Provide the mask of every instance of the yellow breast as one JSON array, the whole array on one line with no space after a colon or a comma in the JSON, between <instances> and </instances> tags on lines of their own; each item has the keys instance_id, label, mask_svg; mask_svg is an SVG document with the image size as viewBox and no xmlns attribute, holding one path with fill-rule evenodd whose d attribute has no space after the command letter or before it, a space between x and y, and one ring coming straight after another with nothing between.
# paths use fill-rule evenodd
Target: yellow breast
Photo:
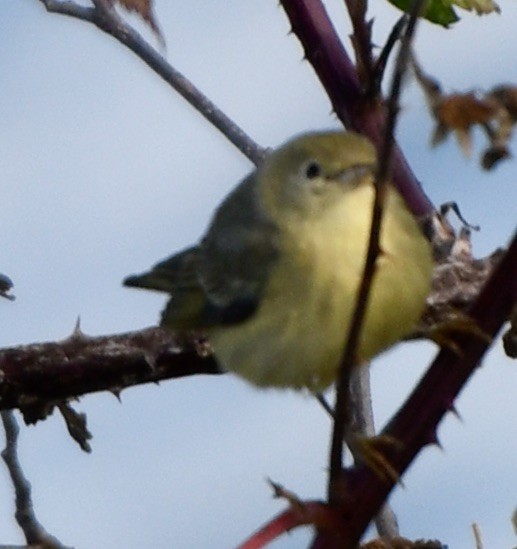
<instances>
[{"instance_id":1,"label":"yellow breast","mask_svg":"<svg viewBox=\"0 0 517 549\"><path fill-rule=\"evenodd\" d=\"M235 372L257 385L322 390L335 380L351 321L368 245L373 195L373 185L366 184L354 190L347 201L337 205L333 212L317 223L301 224L286 233L286 253L282 253L273 271L257 312L248 320L239 325L213 328L208 335L216 356L222 367ZM429 244L422 235L413 217L396 191L390 189L386 200L381 237L381 250L370 294L369 303L358 350L359 361L366 361L396 342L409 332L420 317L429 291L432 262Z\"/></svg>"}]
</instances>

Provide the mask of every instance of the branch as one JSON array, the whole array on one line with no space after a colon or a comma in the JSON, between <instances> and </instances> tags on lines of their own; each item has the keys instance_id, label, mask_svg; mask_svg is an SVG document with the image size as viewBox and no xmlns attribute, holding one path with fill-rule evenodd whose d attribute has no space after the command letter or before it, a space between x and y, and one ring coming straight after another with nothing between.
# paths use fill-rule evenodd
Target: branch
<instances>
[{"instance_id":1,"label":"branch","mask_svg":"<svg viewBox=\"0 0 517 549\"><path fill-rule=\"evenodd\" d=\"M77 330L70 337L59 342L39 343L0 350L0 409L20 408L27 422L33 422L46 416L58 402L93 392L109 390L117 394L124 388L140 384L193 375L220 373L207 345L203 340L195 337L178 339L176 335L158 328L149 328L141 331L100 337L89 337ZM467 311L505 253L501 249L484 259L475 259L469 256L450 254L448 258L436 266L433 273L433 290L427 301L427 307L420 325L412 338L421 337L437 324L445 322L457 315L458 310ZM456 241L452 248L465 246L464 242Z\"/></svg>"},{"instance_id":2,"label":"branch","mask_svg":"<svg viewBox=\"0 0 517 549\"><path fill-rule=\"evenodd\" d=\"M347 337L345 349L337 380L335 416L330 456L330 469L328 493L330 503L336 503L341 499L342 491L340 484L342 473L343 442L348 421L348 398L351 373L357 362L356 353L366 311L370 289L375 271L377 258L380 251L380 238L384 201L390 174L390 166L394 145L394 134L398 112L399 99L403 78L407 69L411 43L416 29L417 21L425 0L416 0L413 4L410 17L405 31L397 60L389 99L387 120L375 184L375 195L373 203L369 245L350 330Z\"/></svg>"},{"instance_id":3,"label":"branch","mask_svg":"<svg viewBox=\"0 0 517 549\"><path fill-rule=\"evenodd\" d=\"M461 355L442 349L420 382L380 435L390 437L400 444L386 446L385 457L400 477L422 449L429 444L438 443L436 428L448 411L454 410L454 401L479 365L490 344L486 339L472 334L464 334L458 337ZM367 526L395 486L395 480L380 477L366 465L357 465L346 471L346 500L337 506L314 502L300 502L298 507L291 506L271 520L249 540L263 542L243 546L250 549L260 547L298 525L309 524L312 518L318 529L318 533L312 545L313 549L341 549L345 547L356 547ZM508 249L494 269L492 275L469 310L469 316L487 336L495 337L510 314L517 301L517 232ZM315 515L300 518L299 505L317 505L318 516L325 516L333 519L319 525Z\"/></svg>"},{"instance_id":4,"label":"branch","mask_svg":"<svg viewBox=\"0 0 517 549\"><path fill-rule=\"evenodd\" d=\"M70 337L60 343L43 343L0 350L0 409L20 408L26 422L32 423L47 416L59 401L97 391L110 391L117 395L126 387L196 374L216 374L220 373L205 342L199 339L180 341L172 334L157 328L151 328L142 331L92 338L76 330Z\"/></svg>"},{"instance_id":5,"label":"branch","mask_svg":"<svg viewBox=\"0 0 517 549\"><path fill-rule=\"evenodd\" d=\"M95 7L84 7L70 1L44 0L39 0L49 13L56 13L72 17L93 24L104 32L112 36L132 51L163 79L192 106L224 135L235 146L256 165L262 160L266 151L256 143L181 73L170 65L165 58L154 49L130 26L111 8L103 2L95 1Z\"/></svg>"},{"instance_id":6,"label":"branch","mask_svg":"<svg viewBox=\"0 0 517 549\"><path fill-rule=\"evenodd\" d=\"M363 90L374 90L373 82L374 76L374 67L372 55L372 38L371 34L372 22L367 22L366 18L367 0L345 0L346 7L353 27L353 32L350 37L354 48L358 75L361 86Z\"/></svg>"},{"instance_id":7,"label":"branch","mask_svg":"<svg viewBox=\"0 0 517 549\"><path fill-rule=\"evenodd\" d=\"M286 511L282 512L252 535L246 541L239 545L237 549L258 549L264 547L271 542L287 531L299 526L318 524L322 528L327 528L334 531L340 530L341 518L337 512L324 503L319 501L307 501L291 504Z\"/></svg>"},{"instance_id":8,"label":"branch","mask_svg":"<svg viewBox=\"0 0 517 549\"><path fill-rule=\"evenodd\" d=\"M437 426L447 412L454 409L454 401L475 371L489 347L489 343L478 335L464 334L455 337L461 351L461 356L447 349L442 349L425 375L400 409L380 434L395 440L401 444L386 446L385 457L400 477L422 449L428 444L437 443ZM468 312L470 317L484 333L491 337L495 337L509 316L517 301L517 232L511 244L473 305ZM347 501L342 507L343 518L351 537L351 547L357 541L395 485L394 479L382 479L367 466L357 466L348 474L347 489Z\"/></svg>"},{"instance_id":9,"label":"branch","mask_svg":"<svg viewBox=\"0 0 517 549\"><path fill-rule=\"evenodd\" d=\"M371 391L370 374L370 364L354 369L351 376L350 387L351 431L365 437L373 437L375 434L375 429ZM374 520L379 537L389 539L399 536L399 530L396 516L389 503L385 503L376 516Z\"/></svg>"},{"instance_id":10,"label":"branch","mask_svg":"<svg viewBox=\"0 0 517 549\"><path fill-rule=\"evenodd\" d=\"M1 416L6 436L6 445L1 454L4 461L8 469L15 491L16 511L15 516L18 524L22 530L26 539L27 544L31 546L36 545L39 547L47 549L66 549L56 538L47 533L43 527L38 521L35 515L32 502L31 487L23 472L18 459L17 448L17 444L19 428L12 412L8 411L2 411Z\"/></svg>"}]
</instances>

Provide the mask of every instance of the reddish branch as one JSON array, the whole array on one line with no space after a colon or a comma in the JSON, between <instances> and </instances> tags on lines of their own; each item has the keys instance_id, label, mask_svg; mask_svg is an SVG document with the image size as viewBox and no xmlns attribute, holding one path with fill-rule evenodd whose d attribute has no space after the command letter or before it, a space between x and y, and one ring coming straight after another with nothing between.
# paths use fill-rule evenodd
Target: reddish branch
<instances>
[{"instance_id":1,"label":"reddish branch","mask_svg":"<svg viewBox=\"0 0 517 549\"><path fill-rule=\"evenodd\" d=\"M447 412L453 410L455 400L480 363L490 343L477 335L462 334L455 337L462 352L461 356L446 349L441 350L426 374L381 434L394 439L399 443L383 446L384 455L396 472L401 476L421 450L429 444L437 443L437 426ZM325 505L318 503L318 516L335 517L337 512L340 518L338 527L333 526L334 522L329 520L324 527L320 527L312 548L327 549L355 547L367 526L395 486L395 480L382 479L365 465L345 470L346 486L341 505L327 506L328 514L324 512ZM469 311L469 315L488 336L495 337L508 317L517 300L517 233L509 248ZM256 548L264 546L257 542L265 540L270 541L296 525L307 524L306 517L300 515L301 503L281 513L250 538L242 547ZM315 502L307 502L308 509L314 509ZM278 525L284 525L283 531Z\"/></svg>"}]
</instances>

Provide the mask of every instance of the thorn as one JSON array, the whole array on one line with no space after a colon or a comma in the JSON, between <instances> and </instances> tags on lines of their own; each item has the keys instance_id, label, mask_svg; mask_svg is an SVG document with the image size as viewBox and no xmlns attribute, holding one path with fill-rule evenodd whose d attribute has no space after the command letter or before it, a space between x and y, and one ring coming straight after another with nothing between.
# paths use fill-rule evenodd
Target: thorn
<instances>
[{"instance_id":1,"label":"thorn","mask_svg":"<svg viewBox=\"0 0 517 549\"><path fill-rule=\"evenodd\" d=\"M267 477L265 481L269 484L273 491L273 497L275 498L279 498L281 493L283 489L281 485L273 481L271 478Z\"/></svg>"},{"instance_id":2,"label":"thorn","mask_svg":"<svg viewBox=\"0 0 517 549\"><path fill-rule=\"evenodd\" d=\"M451 201L445 203L440 206L440 214L446 216L450 210L457 215L456 216L460 221L464 227L475 231L479 231L481 226L471 224L464 218L457 203L455 201Z\"/></svg>"},{"instance_id":3,"label":"thorn","mask_svg":"<svg viewBox=\"0 0 517 549\"><path fill-rule=\"evenodd\" d=\"M464 423L463 417L461 415L455 405L456 404L452 404L448 407L448 411L453 415L462 423Z\"/></svg>"},{"instance_id":4,"label":"thorn","mask_svg":"<svg viewBox=\"0 0 517 549\"><path fill-rule=\"evenodd\" d=\"M120 404L121 402L121 389L117 388L118 389L111 389L111 392L115 397L118 401Z\"/></svg>"},{"instance_id":5,"label":"thorn","mask_svg":"<svg viewBox=\"0 0 517 549\"><path fill-rule=\"evenodd\" d=\"M269 477L266 480L273 490L273 497L285 499L290 505L294 507L303 508L304 505L302 500L292 492L286 489L281 485L273 481Z\"/></svg>"},{"instance_id":6,"label":"thorn","mask_svg":"<svg viewBox=\"0 0 517 549\"><path fill-rule=\"evenodd\" d=\"M428 440L428 444L435 446L442 451L444 451L444 448L439 439L435 430L429 435Z\"/></svg>"},{"instance_id":7,"label":"thorn","mask_svg":"<svg viewBox=\"0 0 517 549\"><path fill-rule=\"evenodd\" d=\"M154 372L156 369L156 356L152 353L148 352L144 352L144 357L146 364L151 372Z\"/></svg>"},{"instance_id":8,"label":"thorn","mask_svg":"<svg viewBox=\"0 0 517 549\"><path fill-rule=\"evenodd\" d=\"M72 339L84 339L88 336L82 331L81 326L81 321L80 314L77 318L73 331L70 337Z\"/></svg>"},{"instance_id":9,"label":"thorn","mask_svg":"<svg viewBox=\"0 0 517 549\"><path fill-rule=\"evenodd\" d=\"M327 401L323 393L317 392L314 396L325 411L332 418L334 418L334 410L330 404Z\"/></svg>"}]
</instances>

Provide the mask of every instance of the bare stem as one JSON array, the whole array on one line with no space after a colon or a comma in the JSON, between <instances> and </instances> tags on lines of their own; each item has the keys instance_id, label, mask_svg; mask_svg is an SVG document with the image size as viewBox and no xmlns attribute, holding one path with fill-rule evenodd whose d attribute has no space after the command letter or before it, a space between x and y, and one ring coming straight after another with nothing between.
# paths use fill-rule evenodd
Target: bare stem
<instances>
[{"instance_id":1,"label":"bare stem","mask_svg":"<svg viewBox=\"0 0 517 549\"><path fill-rule=\"evenodd\" d=\"M395 69L388 105L388 112L384 138L379 159L379 166L375 184L375 196L373 206L369 245L362 278L353 317L337 382L336 395L335 417L330 456L330 469L328 495L330 503L339 503L341 490L340 481L342 477L343 447L348 418L348 401L350 374L357 361L356 356L357 348L365 315L371 285L375 271L376 260L380 250L380 235L382 224L383 207L390 170L391 157L394 146L394 131L397 119L399 99L402 82L408 63L411 42L413 38L419 14L426 0L414 0L408 24L404 34Z\"/></svg>"},{"instance_id":2,"label":"bare stem","mask_svg":"<svg viewBox=\"0 0 517 549\"><path fill-rule=\"evenodd\" d=\"M235 146L256 165L262 160L266 151L255 142L188 79L181 73L170 65L167 60L146 42L139 33L130 26L111 8L104 3L96 2L94 7L84 7L70 1L40 0L48 12L66 15L93 24L101 30L112 36L132 51L156 73L160 76L195 109L212 124Z\"/></svg>"},{"instance_id":3,"label":"bare stem","mask_svg":"<svg viewBox=\"0 0 517 549\"><path fill-rule=\"evenodd\" d=\"M65 549L63 545L55 538L47 533L43 527L38 521L35 515L32 502L31 486L24 474L18 459L17 446L19 428L12 411L1 411L1 417L5 432L6 438L6 445L1 454L4 461L8 469L15 492L16 510L15 517L18 524L22 530L26 539L28 545L36 545L50 549Z\"/></svg>"},{"instance_id":4,"label":"bare stem","mask_svg":"<svg viewBox=\"0 0 517 549\"><path fill-rule=\"evenodd\" d=\"M352 373L350 381L350 394L351 426L353 431L365 437L371 437L375 435L375 428L372 402L370 376L370 369L369 365L363 365L359 368L355 368ZM389 503L385 503L375 517L375 524L379 537L390 539L400 535L396 516Z\"/></svg>"}]
</instances>

